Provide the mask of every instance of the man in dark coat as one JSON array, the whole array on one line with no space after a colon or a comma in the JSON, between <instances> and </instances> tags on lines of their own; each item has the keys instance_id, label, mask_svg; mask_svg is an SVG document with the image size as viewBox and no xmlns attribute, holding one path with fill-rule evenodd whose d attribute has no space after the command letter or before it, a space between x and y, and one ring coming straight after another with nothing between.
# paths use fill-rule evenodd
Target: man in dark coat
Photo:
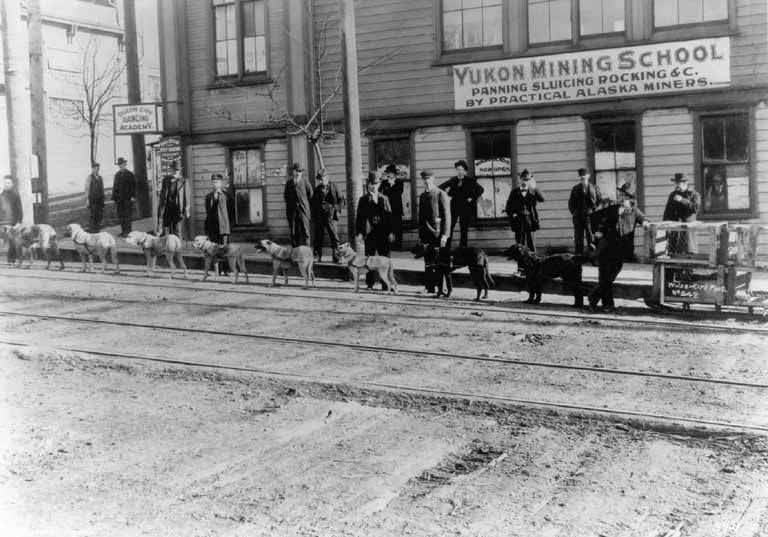
<instances>
[{"instance_id":1,"label":"man in dark coat","mask_svg":"<svg viewBox=\"0 0 768 537\"><path fill-rule=\"evenodd\" d=\"M598 211L593 218L597 246L595 254L598 265L598 284L589 295L590 311L596 311L598 304L602 299L603 310L610 312L615 310L612 285L623 267L621 240L619 225L620 211L621 205L613 204Z\"/></svg>"},{"instance_id":2,"label":"man in dark coat","mask_svg":"<svg viewBox=\"0 0 768 537\"><path fill-rule=\"evenodd\" d=\"M181 238L181 228L180 224L185 217L189 217L186 200L185 187L186 182L182 175L176 162L171 163L171 170L172 174L168 174L163 177L161 187L158 198L158 225L161 235L166 233L175 234Z\"/></svg>"},{"instance_id":3,"label":"man in dark coat","mask_svg":"<svg viewBox=\"0 0 768 537\"><path fill-rule=\"evenodd\" d=\"M358 203L356 215L356 232L357 240L363 242L366 256L380 255L385 256L390 256L390 243L393 239L391 223L391 208L388 198L384 195L379 193L379 179L375 172L369 172L366 184L367 193L361 197ZM369 271L366 275L366 283L368 288L372 288L377 278L375 271ZM382 283L382 288L386 290L386 286Z\"/></svg>"},{"instance_id":4,"label":"man in dark coat","mask_svg":"<svg viewBox=\"0 0 768 537\"><path fill-rule=\"evenodd\" d=\"M592 245L593 240L590 220L590 216L597 207L599 196L598 191L596 186L590 183L590 174L583 168L578 169L579 183L572 188L568 204L569 210L572 215L574 234L575 254L580 255L584 253L584 242L586 241L588 248Z\"/></svg>"},{"instance_id":5,"label":"man in dark coat","mask_svg":"<svg viewBox=\"0 0 768 537\"><path fill-rule=\"evenodd\" d=\"M688 187L687 177L682 173L676 173L671 180L676 184L675 189L669 196L663 215L663 220L667 221L688 222L695 222L701 203L701 196L693 189ZM669 249L669 254L686 254L695 251L695 235L686 231L673 231L668 233Z\"/></svg>"},{"instance_id":6,"label":"man in dark coat","mask_svg":"<svg viewBox=\"0 0 768 537\"><path fill-rule=\"evenodd\" d=\"M335 184L330 182L326 169L321 169L316 176L319 182L316 186L311 201L314 226L314 250L318 262L322 260L323 235L327 232L330 240L334 263L338 260L336 252L338 245L337 223L341 206L341 197Z\"/></svg>"},{"instance_id":7,"label":"man in dark coat","mask_svg":"<svg viewBox=\"0 0 768 537\"><path fill-rule=\"evenodd\" d=\"M396 164L389 164L384 171L384 178L379 187L379 192L387 197L392 211L391 216L392 228L392 232L394 236L394 249L398 250L402 248L402 232L403 208L402 196L404 189L404 182L398 175L398 170Z\"/></svg>"},{"instance_id":8,"label":"man in dark coat","mask_svg":"<svg viewBox=\"0 0 768 537\"><path fill-rule=\"evenodd\" d=\"M15 183L11 175L5 175L3 181L2 191L0 194L0 225L5 225L12 226L22 223L23 217L23 210L20 195L15 187ZM16 260L17 256L15 247L13 241L8 241L7 262L12 265Z\"/></svg>"},{"instance_id":9,"label":"man in dark coat","mask_svg":"<svg viewBox=\"0 0 768 537\"><path fill-rule=\"evenodd\" d=\"M450 196L450 208L451 216L448 246L450 247L453 231L458 220L460 227L460 238L459 247L468 247L468 227L474 220L476 216L478 198L483 194L484 188L478 184L475 179L467 175L469 165L462 159L453 164L457 174L438 187L444 191Z\"/></svg>"},{"instance_id":10,"label":"man in dark coat","mask_svg":"<svg viewBox=\"0 0 768 537\"><path fill-rule=\"evenodd\" d=\"M121 226L121 237L125 237L130 233L132 225L131 225L133 202L136 191L136 180L134 174L127 169L127 160L120 156L117 161L119 168L118 172L114 175L112 198L115 203Z\"/></svg>"},{"instance_id":11,"label":"man in dark coat","mask_svg":"<svg viewBox=\"0 0 768 537\"><path fill-rule=\"evenodd\" d=\"M299 163L294 163L291 169L291 176L285 184L284 195L286 206L286 215L288 220L290 237L292 246L309 246L310 237L311 211L310 201L313 196L313 188L307 179L302 177L304 169Z\"/></svg>"},{"instance_id":12,"label":"man in dark coat","mask_svg":"<svg viewBox=\"0 0 768 537\"><path fill-rule=\"evenodd\" d=\"M225 188L223 175L219 174L214 174L210 177L213 183L213 190L206 195L205 202L205 212L206 216L205 225L205 233L211 241L222 245L228 244L230 235L235 221L235 201L229 189Z\"/></svg>"},{"instance_id":13,"label":"man in dark coat","mask_svg":"<svg viewBox=\"0 0 768 537\"><path fill-rule=\"evenodd\" d=\"M621 239L621 244L622 258L626 261L636 261L634 251L635 228L639 225L647 226L645 215L637 208L635 196L631 191L628 183L619 188L619 201L624 206L620 209L619 224L619 232Z\"/></svg>"},{"instance_id":14,"label":"man in dark coat","mask_svg":"<svg viewBox=\"0 0 768 537\"><path fill-rule=\"evenodd\" d=\"M438 248L437 259L442 257L440 250L446 247L450 238L451 208L450 198L447 193L436 186L434 173L430 170L423 170L420 175L424 183L425 191L419 196L418 217L418 229L420 241L426 246ZM430 293L435 291L434 286L438 283L428 278L429 270L427 263L427 256L425 256L425 288ZM442 286L442 281L438 284Z\"/></svg>"},{"instance_id":15,"label":"man in dark coat","mask_svg":"<svg viewBox=\"0 0 768 537\"><path fill-rule=\"evenodd\" d=\"M520 175L520 185L512 190L506 203L505 211L508 216L511 228L515 235L515 243L527 246L530 251L535 253L533 234L540 228L537 207L537 203L544 202L544 198L536 186L532 174L525 168Z\"/></svg>"},{"instance_id":16,"label":"man in dark coat","mask_svg":"<svg viewBox=\"0 0 768 537\"><path fill-rule=\"evenodd\" d=\"M86 205L90 212L90 232L95 233L100 231L103 218L103 213L105 202L104 182L99 172L100 168L99 163L93 162L91 173L87 176L85 185Z\"/></svg>"}]
</instances>

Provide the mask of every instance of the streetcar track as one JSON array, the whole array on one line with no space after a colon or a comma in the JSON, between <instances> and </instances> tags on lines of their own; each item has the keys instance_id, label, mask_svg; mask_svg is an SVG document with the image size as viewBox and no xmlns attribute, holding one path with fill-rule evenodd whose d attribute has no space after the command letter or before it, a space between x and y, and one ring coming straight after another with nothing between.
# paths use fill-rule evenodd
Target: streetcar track
<instances>
[{"instance_id":1,"label":"streetcar track","mask_svg":"<svg viewBox=\"0 0 768 537\"><path fill-rule=\"evenodd\" d=\"M440 359L459 360L502 364L512 366L531 367L644 378L656 378L671 381L677 381L760 389L768 389L768 384L731 379L720 379L687 375L678 375L612 368L577 365L559 364L548 362L470 355L450 352L389 347L275 335L172 326L89 318L83 317L6 311L0 310L0 316L4 316L101 325L187 333L227 337L232 338L237 337L290 345L297 345L346 349L361 352L401 355L412 355Z\"/></svg>"},{"instance_id":2,"label":"streetcar track","mask_svg":"<svg viewBox=\"0 0 768 537\"><path fill-rule=\"evenodd\" d=\"M665 414L563 403L530 399L515 398L494 394L459 392L428 387L360 380L356 381L341 378L327 377L318 377L268 369L228 365L188 360L183 360L132 353L119 353L79 347L54 347L0 339L0 343L10 346L61 352L71 352L115 359L124 359L180 366L197 367L225 371L244 372L269 377L284 377L337 389L339 384L353 387L394 391L434 396L475 400L480 400L508 405L545 408L597 414L604 416L651 420L671 423L676 425L681 423L703 427L768 433L768 426L695 418Z\"/></svg>"},{"instance_id":3,"label":"streetcar track","mask_svg":"<svg viewBox=\"0 0 768 537\"><path fill-rule=\"evenodd\" d=\"M378 295L383 298L374 299L370 296L366 297L354 293L353 289L328 288L327 292L342 293L351 293L351 296L327 296L300 292L300 287L292 287L285 292L265 291L253 286L247 290L216 287L210 287L201 281L202 286L158 284L142 277L142 281L120 281L116 279L83 279L43 275L24 275L8 274L0 271L0 276L12 278L35 278L54 281L72 281L80 283L111 285L123 285L145 288L202 291L253 296L265 296L281 298L302 298L342 302L353 301L358 304L409 306L432 309L439 305L440 310L451 309L461 311L499 313L510 315L526 315L532 317L553 317L581 321L598 321L625 325L630 318L626 316L617 318L607 315L560 311L549 309L543 311L529 308L503 307L497 306L508 302L501 301L471 302L472 305L455 304L459 301L470 301L459 299L450 299L455 302L438 301L434 298L413 296L411 301L397 299L403 295ZM698 322L655 319L646 319L631 317L632 327L644 325L650 328L662 328L671 329L763 334L768 335L768 327L734 326ZM324 292L325 288L317 291ZM645 315L653 314L649 311Z\"/></svg>"}]
</instances>

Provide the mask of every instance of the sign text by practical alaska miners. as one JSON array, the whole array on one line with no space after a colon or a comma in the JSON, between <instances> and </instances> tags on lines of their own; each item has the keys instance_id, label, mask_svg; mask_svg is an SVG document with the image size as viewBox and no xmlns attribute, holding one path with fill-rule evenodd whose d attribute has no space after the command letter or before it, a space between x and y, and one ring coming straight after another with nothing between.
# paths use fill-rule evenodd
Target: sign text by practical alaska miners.
<instances>
[{"instance_id":1,"label":"sign text by practical alaska miners.","mask_svg":"<svg viewBox=\"0 0 768 537\"><path fill-rule=\"evenodd\" d=\"M619 98L652 94L693 91L724 87L730 85L730 37L716 38L570 53L453 66L455 109L460 110L550 104L582 100Z\"/></svg>"}]
</instances>

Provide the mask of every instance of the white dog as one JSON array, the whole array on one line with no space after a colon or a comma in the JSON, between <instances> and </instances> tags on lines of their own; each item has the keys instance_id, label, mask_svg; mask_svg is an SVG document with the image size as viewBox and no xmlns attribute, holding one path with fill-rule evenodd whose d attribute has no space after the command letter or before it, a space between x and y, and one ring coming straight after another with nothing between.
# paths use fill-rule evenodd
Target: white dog
<instances>
[{"instance_id":1,"label":"white dog","mask_svg":"<svg viewBox=\"0 0 768 537\"><path fill-rule=\"evenodd\" d=\"M210 268L216 258L226 258L233 278L233 283L237 283L239 272L243 272L247 284L249 282L248 275L242 249L242 245L234 243L223 245L218 244L211 241L204 235L194 237L193 246L197 249L203 252L205 262L203 282L207 279Z\"/></svg>"},{"instance_id":2,"label":"white dog","mask_svg":"<svg viewBox=\"0 0 768 537\"><path fill-rule=\"evenodd\" d=\"M107 232L91 233L86 232L79 224L73 223L67 225L67 236L71 237L83 263L82 272L86 272L93 263L93 257L96 256L101 260L102 266L102 272L105 272L107 264L106 257L108 253L115 266L115 274L120 272L115 238Z\"/></svg>"},{"instance_id":3,"label":"white dog","mask_svg":"<svg viewBox=\"0 0 768 537\"><path fill-rule=\"evenodd\" d=\"M305 280L305 287L309 287L310 279L314 288L315 280L313 269L314 257L311 248L307 246L299 246L295 247L283 246L277 244L267 239L265 239L256 244L257 250L267 252L271 256L273 264L273 275L271 287L275 285L278 271L281 271L285 279L285 285L288 285L288 275L287 270L293 265L297 266L301 275Z\"/></svg>"},{"instance_id":4,"label":"white dog","mask_svg":"<svg viewBox=\"0 0 768 537\"><path fill-rule=\"evenodd\" d=\"M147 266L147 275L151 275L154 271L156 267L157 257L163 255L166 259L170 268L170 277L173 278L176 268L175 260L183 270L185 279L187 276L187 268L184 261L182 253L182 240L176 235L170 234L159 237L140 231L131 231L126 238L126 242L133 245L141 247L145 255Z\"/></svg>"}]
</instances>

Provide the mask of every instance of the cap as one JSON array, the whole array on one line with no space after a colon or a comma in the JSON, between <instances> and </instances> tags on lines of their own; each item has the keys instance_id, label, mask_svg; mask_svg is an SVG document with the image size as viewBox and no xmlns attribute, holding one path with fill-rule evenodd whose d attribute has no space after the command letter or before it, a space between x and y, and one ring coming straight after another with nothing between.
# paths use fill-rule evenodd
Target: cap
<instances>
[{"instance_id":1,"label":"cap","mask_svg":"<svg viewBox=\"0 0 768 537\"><path fill-rule=\"evenodd\" d=\"M468 171L469 169L468 165L466 161L462 159L463 160L459 160L454 163L454 168L463 167L465 171Z\"/></svg>"},{"instance_id":2,"label":"cap","mask_svg":"<svg viewBox=\"0 0 768 537\"><path fill-rule=\"evenodd\" d=\"M211 175L211 179L212 181L217 180L223 180L223 175L219 173L215 173Z\"/></svg>"},{"instance_id":3,"label":"cap","mask_svg":"<svg viewBox=\"0 0 768 537\"><path fill-rule=\"evenodd\" d=\"M321 168L317 171L316 176L317 177L315 178L320 179L328 174L325 168Z\"/></svg>"},{"instance_id":4,"label":"cap","mask_svg":"<svg viewBox=\"0 0 768 537\"><path fill-rule=\"evenodd\" d=\"M682 173L678 172L676 173L675 173L673 178L669 179L673 182L678 183L683 182L687 182L688 178Z\"/></svg>"},{"instance_id":5,"label":"cap","mask_svg":"<svg viewBox=\"0 0 768 537\"><path fill-rule=\"evenodd\" d=\"M588 173L587 169L583 168L579 168L577 172L578 175L580 176L584 176L588 174Z\"/></svg>"},{"instance_id":6,"label":"cap","mask_svg":"<svg viewBox=\"0 0 768 537\"><path fill-rule=\"evenodd\" d=\"M295 161L291 168L291 171L300 172L301 172L305 171L303 167L300 163L296 162Z\"/></svg>"},{"instance_id":7,"label":"cap","mask_svg":"<svg viewBox=\"0 0 768 537\"><path fill-rule=\"evenodd\" d=\"M380 183L379 178L375 172L373 171L369 171L368 174L366 183L369 184L375 184Z\"/></svg>"},{"instance_id":8,"label":"cap","mask_svg":"<svg viewBox=\"0 0 768 537\"><path fill-rule=\"evenodd\" d=\"M530 178L532 175L529 171L528 169L524 169L520 174L520 179L525 180L530 179Z\"/></svg>"},{"instance_id":9,"label":"cap","mask_svg":"<svg viewBox=\"0 0 768 537\"><path fill-rule=\"evenodd\" d=\"M92 168L96 167L100 167L100 164L97 162L92 162L91 166Z\"/></svg>"},{"instance_id":10,"label":"cap","mask_svg":"<svg viewBox=\"0 0 768 537\"><path fill-rule=\"evenodd\" d=\"M385 168L384 173L393 174L397 175L398 174L398 170L396 165L394 164L390 164Z\"/></svg>"},{"instance_id":11,"label":"cap","mask_svg":"<svg viewBox=\"0 0 768 537\"><path fill-rule=\"evenodd\" d=\"M429 169L425 169L421 171L420 175L422 179L425 179L430 177L434 177L435 175L433 171Z\"/></svg>"},{"instance_id":12,"label":"cap","mask_svg":"<svg viewBox=\"0 0 768 537\"><path fill-rule=\"evenodd\" d=\"M117 160L117 164L119 165L123 164L127 164L127 162L125 158L121 157L120 156Z\"/></svg>"},{"instance_id":13,"label":"cap","mask_svg":"<svg viewBox=\"0 0 768 537\"><path fill-rule=\"evenodd\" d=\"M624 183L618 190L621 194L627 198L631 199L635 199L636 198L635 194L631 191L631 184L627 183Z\"/></svg>"}]
</instances>

